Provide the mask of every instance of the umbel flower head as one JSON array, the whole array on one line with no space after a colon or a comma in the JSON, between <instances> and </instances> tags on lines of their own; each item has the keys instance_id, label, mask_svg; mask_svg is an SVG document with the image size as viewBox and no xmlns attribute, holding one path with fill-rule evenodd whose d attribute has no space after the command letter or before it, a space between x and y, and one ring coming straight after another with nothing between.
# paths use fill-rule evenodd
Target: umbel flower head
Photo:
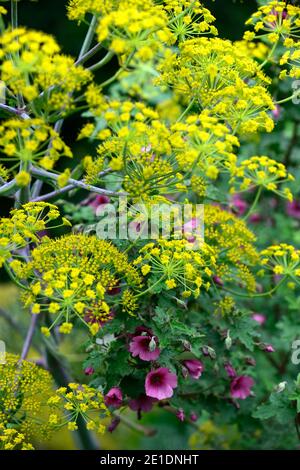
<instances>
[{"instance_id":1,"label":"umbel flower head","mask_svg":"<svg viewBox=\"0 0 300 470\"><path fill-rule=\"evenodd\" d=\"M29 107L35 104L36 100L39 100L39 108L45 106L48 112L62 109L66 111L74 108L74 92L76 92L91 79L91 73L79 65L75 66L75 61L70 57L59 54L60 49L55 40L50 36L41 32L28 30L24 28L18 28L6 31L0 37L0 77L12 95L16 96L21 93ZM47 90L48 96L47 100L42 100L40 95Z\"/></svg>"},{"instance_id":2,"label":"umbel flower head","mask_svg":"<svg viewBox=\"0 0 300 470\"><path fill-rule=\"evenodd\" d=\"M50 374L46 371L33 363L22 360L17 355L6 354L6 364L0 364L0 418L1 424L5 429L10 428L14 428L28 439L35 437L49 437L50 429L46 420L48 410L47 401L52 393L52 380ZM8 436L14 443L14 439L20 439L20 436L10 434L2 429L0 435L2 434L2 440L0 437L0 449L1 447L1 440L5 445L9 443ZM23 436L19 444L24 441ZM15 444L19 443L15 441Z\"/></svg>"},{"instance_id":3,"label":"umbel flower head","mask_svg":"<svg viewBox=\"0 0 300 470\"><path fill-rule=\"evenodd\" d=\"M290 245L282 243L284 244L274 245L262 250L261 255L261 265L263 266L263 270L261 271L261 275L270 274L288 277L297 281L300 276L300 251L294 247Z\"/></svg>"},{"instance_id":4,"label":"umbel flower head","mask_svg":"<svg viewBox=\"0 0 300 470\"><path fill-rule=\"evenodd\" d=\"M66 145L56 131L42 120L38 118L24 120L18 119L11 119L3 121L0 126L0 150L4 155L3 160L7 166L7 174L15 174L21 163L26 167L31 163L46 169L51 169L61 156L72 157L71 149ZM27 182L23 170L23 179L19 172L16 177L17 183L21 186L27 186L30 182L30 177L28 173ZM48 145L51 139L51 147L49 150Z\"/></svg>"},{"instance_id":5,"label":"umbel flower head","mask_svg":"<svg viewBox=\"0 0 300 470\"><path fill-rule=\"evenodd\" d=\"M174 88L175 92L180 95L185 103L193 102L196 107L206 108L212 115L220 117L236 132L248 133L263 130L270 132L274 126L272 120L266 112L274 108L271 96L268 92L265 85L271 82L260 70L258 63L248 54L236 44L217 38L199 38L186 41L181 45L178 53L167 51L159 67L161 75L157 80L157 84L166 84Z\"/></svg>"},{"instance_id":6,"label":"umbel flower head","mask_svg":"<svg viewBox=\"0 0 300 470\"><path fill-rule=\"evenodd\" d=\"M24 434L20 433L15 429L11 428L7 428L2 424L0 424L0 450L34 450L33 444L28 443Z\"/></svg>"},{"instance_id":7,"label":"umbel flower head","mask_svg":"<svg viewBox=\"0 0 300 470\"><path fill-rule=\"evenodd\" d=\"M282 70L280 74L280 79L285 79L287 76L292 78L299 79L300 77L300 46L299 42L295 42L295 44L292 40L289 44L290 46L287 52L285 52L280 61L280 65L286 65L287 69Z\"/></svg>"},{"instance_id":8,"label":"umbel flower head","mask_svg":"<svg viewBox=\"0 0 300 470\"><path fill-rule=\"evenodd\" d=\"M73 323L76 318L89 327L92 333L96 334L102 324L112 318L111 308L109 304L111 297L109 293L121 280L123 284L123 295L118 304L129 311L137 307L132 301L130 289L141 285L140 278L136 270L128 261L126 255L121 253L110 243L93 236L79 235L68 235L52 240L44 236L39 246L32 250L32 259L26 266L26 276L30 283L30 291L24 294L25 305L30 305L34 314L49 312L53 319L52 326L48 329L43 326L43 331L47 336L55 325L60 325L60 332L67 334L71 332Z\"/></svg>"},{"instance_id":9,"label":"umbel flower head","mask_svg":"<svg viewBox=\"0 0 300 470\"><path fill-rule=\"evenodd\" d=\"M289 181L293 181L294 177L288 173L284 165L266 156L254 156L250 158L242 161L240 165L232 168L232 175L231 182L233 185L232 192L234 192L236 187L238 191L244 191L256 187L263 188L273 192L280 196L292 201L293 197L291 191L286 186L281 190L281 185Z\"/></svg>"},{"instance_id":10,"label":"umbel flower head","mask_svg":"<svg viewBox=\"0 0 300 470\"><path fill-rule=\"evenodd\" d=\"M245 39L250 40L254 39L256 37L267 37L270 42L275 43L280 39L293 38L298 38L300 30L300 10L299 6L288 4L284 1L274 0L275 1L270 1L265 5L261 6L250 18L246 23L246 25L253 25L255 33L249 32L245 32Z\"/></svg>"},{"instance_id":11,"label":"umbel flower head","mask_svg":"<svg viewBox=\"0 0 300 470\"><path fill-rule=\"evenodd\" d=\"M0 267L14 255L18 254L18 250L25 247L30 242L39 243L39 233L48 228L49 229L65 225L70 225L66 218L62 218L61 224L58 221L60 214L56 206L52 204L44 202L31 202L24 205L19 209L15 209L10 212L11 218L0 218ZM20 260L15 260L10 261L10 265L17 271L21 266ZM53 226L52 221L56 221Z\"/></svg>"},{"instance_id":12,"label":"umbel flower head","mask_svg":"<svg viewBox=\"0 0 300 470\"><path fill-rule=\"evenodd\" d=\"M48 402L51 412L49 416L49 425L54 429L59 429L65 425L71 431L76 431L78 428L77 422L78 418L82 418L88 430L93 430L100 434L103 434L105 430L105 426L103 424L103 419L110 415L104 402L103 396L99 391L84 384L82 385L75 383L69 383L67 387L62 387L56 390L56 394L49 398ZM63 415L61 412L63 410Z\"/></svg>"}]
</instances>

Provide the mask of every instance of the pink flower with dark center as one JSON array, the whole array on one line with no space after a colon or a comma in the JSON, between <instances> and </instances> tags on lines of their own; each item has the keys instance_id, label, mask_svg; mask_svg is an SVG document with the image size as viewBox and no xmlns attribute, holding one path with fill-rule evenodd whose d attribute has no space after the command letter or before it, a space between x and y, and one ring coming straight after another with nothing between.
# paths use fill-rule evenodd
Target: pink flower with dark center
<instances>
[{"instance_id":1,"label":"pink flower with dark center","mask_svg":"<svg viewBox=\"0 0 300 470\"><path fill-rule=\"evenodd\" d=\"M179 421L183 422L185 419L185 414L183 409L181 408L176 412L176 416L179 420Z\"/></svg>"},{"instance_id":2,"label":"pink flower with dark center","mask_svg":"<svg viewBox=\"0 0 300 470\"><path fill-rule=\"evenodd\" d=\"M93 374L94 372L94 368L90 366L86 367L84 371L85 375L88 375L89 376Z\"/></svg>"},{"instance_id":3,"label":"pink flower with dark center","mask_svg":"<svg viewBox=\"0 0 300 470\"><path fill-rule=\"evenodd\" d=\"M134 336L131 341L129 346L129 350L134 358L138 356L141 360L148 361L153 361L158 358L160 354L160 350L157 345L157 340L154 336L146 335L142 335L140 336Z\"/></svg>"},{"instance_id":4,"label":"pink flower with dark center","mask_svg":"<svg viewBox=\"0 0 300 470\"><path fill-rule=\"evenodd\" d=\"M300 219L300 201L296 201L296 200L292 202L288 202L286 206L286 213L290 216L296 219Z\"/></svg>"},{"instance_id":5,"label":"pink flower with dark center","mask_svg":"<svg viewBox=\"0 0 300 470\"><path fill-rule=\"evenodd\" d=\"M263 325L266 321L266 316L262 314L258 313L254 313L251 318L255 321L261 325Z\"/></svg>"},{"instance_id":6,"label":"pink flower with dark center","mask_svg":"<svg viewBox=\"0 0 300 470\"><path fill-rule=\"evenodd\" d=\"M236 376L232 381L230 387L230 393L232 398L241 399L246 399L251 393L251 388L254 384L254 380L251 377L247 376Z\"/></svg>"},{"instance_id":7,"label":"pink flower with dark center","mask_svg":"<svg viewBox=\"0 0 300 470\"><path fill-rule=\"evenodd\" d=\"M229 363L225 363L224 367L227 373L228 377L233 378L235 378L237 375L235 370L231 364Z\"/></svg>"},{"instance_id":8,"label":"pink flower with dark center","mask_svg":"<svg viewBox=\"0 0 300 470\"><path fill-rule=\"evenodd\" d=\"M183 361L183 365L185 366L188 371L190 376L195 379L197 379L201 376L204 369L202 362L196 359L188 359L190 360L185 360Z\"/></svg>"},{"instance_id":9,"label":"pink flower with dark center","mask_svg":"<svg viewBox=\"0 0 300 470\"><path fill-rule=\"evenodd\" d=\"M92 208L95 212L99 213L99 209L100 210L104 209L105 205L109 203L110 201L110 199L105 195L97 195L91 197L88 201L87 205Z\"/></svg>"},{"instance_id":10,"label":"pink flower with dark center","mask_svg":"<svg viewBox=\"0 0 300 470\"><path fill-rule=\"evenodd\" d=\"M105 394L104 401L106 406L111 406L115 408L119 408L122 404L123 398L121 389L118 387L112 387L106 395Z\"/></svg>"},{"instance_id":11,"label":"pink flower with dark center","mask_svg":"<svg viewBox=\"0 0 300 470\"><path fill-rule=\"evenodd\" d=\"M146 394L147 396L161 400L172 397L173 393L173 389L177 387L177 378L176 374L172 373L166 368L162 367L148 373L146 377L145 386Z\"/></svg>"}]
</instances>

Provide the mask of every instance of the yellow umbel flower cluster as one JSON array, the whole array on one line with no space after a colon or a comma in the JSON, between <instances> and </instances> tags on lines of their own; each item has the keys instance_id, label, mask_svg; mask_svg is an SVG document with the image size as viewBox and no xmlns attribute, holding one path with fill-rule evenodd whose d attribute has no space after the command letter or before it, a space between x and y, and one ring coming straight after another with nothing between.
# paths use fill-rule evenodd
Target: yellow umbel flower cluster
<instances>
[{"instance_id":1,"label":"yellow umbel flower cluster","mask_svg":"<svg viewBox=\"0 0 300 470\"><path fill-rule=\"evenodd\" d=\"M231 213L213 205L205 205L205 216L204 220L205 224L204 238L206 243L215 250L217 268L214 274L224 281L232 282L236 284L242 282L250 292L254 292L256 287L256 282L254 277L250 270L251 267L257 265L259 261L259 256L254 246L256 238L243 221Z\"/></svg>"},{"instance_id":2,"label":"yellow umbel flower cluster","mask_svg":"<svg viewBox=\"0 0 300 470\"><path fill-rule=\"evenodd\" d=\"M231 183L232 185L231 192L235 192L244 191L255 187L262 188L273 192L291 201L294 199L289 188L285 187L281 189L281 185L287 182L294 180L294 177L288 173L284 165L266 156L254 156L241 162L241 164L232 168L232 174Z\"/></svg>"},{"instance_id":3,"label":"yellow umbel flower cluster","mask_svg":"<svg viewBox=\"0 0 300 470\"><path fill-rule=\"evenodd\" d=\"M282 65L287 65L288 69L281 70L280 77L282 80L288 76L292 78L299 79L300 77L300 46L299 42L295 42L291 48L283 55L280 61L281 66Z\"/></svg>"},{"instance_id":4,"label":"yellow umbel flower cluster","mask_svg":"<svg viewBox=\"0 0 300 470\"><path fill-rule=\"evenodd\" d=\"M76 383L71 383L66 387L62 387L57 390L55 395L48 400L48 404L51 410L51 413L49 417L49 425L55 429L65 426L71 431L76 431L78 428L77 422L78 418L82 418L88 430L93 430L100 434L104 434L105 428L103 423L103 419L109 416L109 412L104 402L103 395L98 391L84 384L80 385ZM60 413L61 409L65 410L63 414Z\"/></svg>"},{"instance_id":5,"label":"yellow umbel flower cluster","mask_svg":"<svg viewBox=\"0 0 300 470\"><path fill-rule=\"evenodd\" d=\"M195 251L191 249L191 243L187 240L170 240L160 239L155 242L147 243L140 251L140 255L133 263L139 265L144 276L149 275L151 282L147 281L151 290L155 291L155 284L161 283L161 289L178 291L183 298L187 298L193 295L196 299L200 294L200 287L208 289L210 285L208 279L211 277L216 265L215 251L209 245L203 244L200 251Z\"/></svg>"},{"instance_id":6,"label":"yellow umbel flower cluster","mask_svg":"<svg viewBox=\"0 0 300 470\"><path fill-rule=\"evenodd\" d=\"M6 85L10 93L16 96L21 94L36 114L35 100L38 100L38 108L46 107L47 112L55 110L68 110L73 107L73 100L72 93L78 90L91 79L91 73L81 66L76 66L72 58L59 54L59 47L52 37L41 32L28 30L24 28L18 28L6 31L0 37L0 78ZM43 92L47 93L47 100L44 102L41 95Z\"/></svg>"},{"instance_id":7,"label":"yellow umbel flower cluster","mask_svg":"<svg viewBox=\"0 0 300 470\"><path fill-rule=\"evenodd\" d=\"M34 450L32 444L28 443L24 434L20 433L15 429L11 428L9 429L4 426L0 423L0 450Z\"/></svg>"},{"instance_id":8,"label":"yellow umbel flower cluster","mask_svg":"<svg viewBox=\"0 0 300 470\"><path fill-rule=\"evenodd\" d=\"M267 248L261 252L261 264L265 269L269 271L273 274L282 276L289 277L293 280L296 280L299 284L300 270L300 251L294 247L290 245L286 244L281 244L277 245L274 245ZM265 270L261 271L262 276L265 274Z\"/></svg>"},{"instance_id":9,"label":"yellow umbel flower cluster","mask_svg":"<svg viewBox=\"0 0 300 470\"><path fill-rule=\"evenodd\" d=\"M30 242L39 243L39 232L51 227L50 222L56 221L56 227L69 224L69 222L64 218L62 218L62 222L58 224L57 219L61 216L56 206L48 203L42 202L33 203L31 202L24 205L19 209L11 210L11 218L0 218L0 267L14 254L21 248L25 247ZM18 259L10 262L11 267L17 271L20 265Z\"/></svg>"},{"instance_id":10,"label":"yellow umbel flower cluster","mask_svg":"<svg viewBox=\"0 0 300 470\"><path fill-rule=\"evenodd\" d=\"M136 57L144 61L148 61L167 44L171 44L182 41L191 36L210 33L217 34L217 30L212 24L216 18L197 0L192 2L186 1L171 0L166 2L157 2L153 0L70 0L68 7L68 15L70 19L82 21L87 13L92 13L97 16L98 21L97 32L99 42L103 43L106 48L120 55L128 55L136 51Z\"/></svg>"},{"instance_id":11,"label":"yellow umbel flower cluster","mask_svg":"<svg viewBox=\"0 0 300 470\"><path fill-rule=\"evenodd\" d=\"M195 106L199 105L229 123L234 132L256 132L261 129L270 132L273 128L273 121L266 113L275 107L265 85L271 82L260 70L258 63L251 58L238 44L234 44L229 41L216 38L199 38L186 41L181 45L178 53L167 51L159 67L161 74L160 78L155 81L159 84L167 84L173 87L176 93L180 94L187 103L193 100Z\"/></svg>"},{"instance_id":12,"label":"yellow umbel flower cluster","mask_svg":"<svg viewBox=\"0 0 300 470\"><path fill-rule=\"evenodd\" d=\"M52 169L54 165L60 157L64 156L68 157L72 157L71 149L67 146L55 130L49 125L39 118L25 120L15 119L9 119L2 122L0 126L0 149L4 157L0 157L0 161L7 162L7 173L15 173L21 162L26 169L32 163L48 170ZM20 184L21 187L29 184L30 180L27 179L27 184ZM51 139L51 148L47 147ZM21 180L24 181L24 174ZM17 176L20 180L21 175Z\"/></svg>"},{"instance_id":13,"label":"yellow umbel flower cluster","mask_svg":"<svg viewBox=\"0 0 300 470\"><path fill-rule=\"evenodd\" d=\"M46 420L44 420L48 410L47 401L53 392L52 389L52 380L50 374L43 369L28 361L20 360L18 356L11 354L6 354L6 364L0 364L0 419L2 426L10 428L14 427L27 438L40 437L49 437L50 428ZM2 431L5 437L6 432Z\"/></svg>"},{"instance_id":14,"label":"yellow umbel flower cluster","mask_svg":"<svg viewBox=\"0 0 300 470\"><path fill-rule=\"evenodd\" d=\"M162 194L169 194L173 192L186 191L190 184L191 174L202 177L216 179L220 171L227 171L236 162L235 147L239 147L239 142L236 136L232 135L228 127L217 118L204 111L200 115L192 114L182 121L170 124L161 121L157 112L141 103L134 104L129 101L121 102L117 100L107 101L103 100L97 111L101 110L104 121L101 130L97 131L95 125L91 123L86 124L80 133L79 138L90 137L102 140L97 150L98 158L94 161L91 157L84 159L88 182L96 182L100 171L106 168L118 172L120 183L125 191L134 197Z\"/></svg>"},{"instance_id":15,"label":"yellow umbel flower cluster","mask_svg":"<svg viewBox=\"0 0 300 470\"><path fill-rule=\"evenodd\" d=\"M73 323L76 318L88 327L92 334L96 334L103 323L111 319L114 313L109 305L111 302L110 291L117 286L122 279L122 287L135 288L140 286L141 280L136 270L129 262L126 255L121 253L110 243L93 236L79 235L68 235L52 240L44 238L38 247L32 250L32 260L23 267L23 274L30 282L30 290L24 294L24 304L32 307L32 313L49 312L54 319L50 328L42 327L42 331L47 337L54 325L60 325L60 332L66 334L71 332Z\"/></svg>"},{"instance_id":16,"label":"yellow umbel flower cluster","mask_svg":"<svg viewBox=\"0 0 300 470\"><path fill-rule=\"evenodd\" d=\"M275 43L280 39L293 38L293 37L298 38L300 30L300 8L282 1L274 0L275 1L270 1L265 5L261 6L250 18L246 23L246 25L253 25L255 33L250 31L245 33L245 40L251 40L257 37L267 37L270 42Z\"/></svg>"}]
</instances>

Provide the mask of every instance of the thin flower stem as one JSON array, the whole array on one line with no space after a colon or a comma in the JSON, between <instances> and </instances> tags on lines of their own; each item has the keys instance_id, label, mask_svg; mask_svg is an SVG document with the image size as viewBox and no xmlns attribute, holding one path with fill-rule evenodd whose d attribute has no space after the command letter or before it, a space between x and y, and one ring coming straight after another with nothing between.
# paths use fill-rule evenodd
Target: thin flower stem
<instances>
[{"instance_id":1,"label":"thin flower stem","mask_svg":"<svg viewBox=\"0 0 300 470\"><path fill-rule=\"evenodd\" d=\"M96 27L97 23L97 17L95 14L92 19L87 33L80 51L78 59L80 60L86 54L90 47L92 43Z\"/></svg>"},{"instance_id":2,"label":"thin flower stem","mask_svg":"<svg viewBox=\"0 0 300 470\"><path fill-rule=\"evenodd\" d=\"M245 215L243 219L245 222L254 211L257 206L258 203L260 199L260 197L262 193L262 187L260 186L256 194L256 196L253 202L253 203L250 208L246 215Z\"/></svg>"},{"instance_id":3,"label":"thin flower stem","mask_svg":"<svg viewBox=\"0 0 300 470\"><path fill-rule=\"evenodd\" d=\"M76 66L81 65L91 58L103 47L101 43L97 43L94 47L85 53L84 55L77 59L77 60L75 63Z\"/></svg>"},{"instance_id":4,"label":"thin flower stem","mask_svg":"<svg viewBox=\"0 0 300 470\"><path fill-rule=\"evenodd\" d=\"M74 189L73 183L68 185L62 188L58 189L46 194L31 199L31 202L36 202L45 201L54 198L63 194L73 189Z\"/></svg>"},{"instance_id":5,"label":"thin flower stem","mask_svg":"<svg viewBox=\"0 0 300 470\"><path fill-rule=\"evenodd\" d=\"M89 67L88 70L93 71L95 71L101 68L105 65L111 60L114 55L114 52L112 51L108 51L106 55L97 63Z\"/></svg>"},{"instance_id":6,"label":"thin flower stem","mask_svg":"<svg viewBox=\"0 0 300 470\"><path fill-rule=\"evenodd\" d=\"M11 106L1 103L0 104L0 109L1 109L7 112L18 116L25 120L26 119L30 119L30 116L22 109L15 108Z\"/></svg>"},{"instance_id":7,"label":"thin flower stem","mask_svg":"<svg viewBox=\"0 0 300 470\"><path fill-rule=\"evenodd\" d=\"M260 63L259 69L261 69L269 62L273 55L278 45L279 41L276 41L273 46L270 52L267 57L262 63L261 65Z\"/></svg>"},{"instance_id":8,"label":"thin flower stem","mask_svg":"<svg viewBox=\"0 0 300 470\"><path fill-rule=\"evenodd\" d=\"M134 51L132 51L125 62L118 70L114 75L105 81L100 84L100 85L102 88L109 85L110 84L117 79L122 72L128 67L135 53L135 49Z\"/></svg>"},{"instance_id":9,"label":"thin flower stem","mask_svg":"<svg viewBox=\"0 0 300 470\"><path fill-rule=\"evenodd\" d=\"M113 196L117 197L127 195L124 193L120 193L107 190L91 185L87 184L82 181L80 181L70 178L67 182L74 187L77 187L86 190L86 191L95 192L95 193L109 196ZM48 178L52 180L57 181L59 177L57 174L44 170L33 167L31 172L34 176Z\"/></svg>"},{"instance_id":10,"label":"thin flower stem","mask_svg":"<svg viewBox=\"0 0 300 470\"><path fill-rule=\"evenodd\" d=\"M35 331L36 326L38 321L38 315L34 314L31 315L31 320L27 333L23 346L23 347L21 355L21 360L25 360L26 359L29 352Z\"/></svg>"},{"instance_id":11,"label":"thin flower stem","mask_svg":"<svg viewBox=\"0 0 300 470\"><path fill-rule=\"evenodd\" d=\"M298 90L297 92L284 99L277 101L276 100L274 104L278 105L281 104L285 103L294 99L295 98L299 98L300 96L300 91Z\"/></svg>"},{"instance_id":12,"label":"thin flower stem","mask_svg":"<svg viewBox=\"0 0 300 470\"><path fill-rule=\"evenodd\" d=\"M143 434L148 437L155 435L157 431L153 428L148 428L138 423L131 421L128 417L123 415L116 412L111 413L128 427L138 432Z\"/></svg>"},{"instance_id":13,"label":"thin flower stem","mask_svg":"<svg viewBox=\"0 0 300 470\"><path fill-rule=\"evenodd\" d=\"M193 98L187 107L180 116L177 120L176 122L181 122L181 121L190 110L192 107L195 101L195 98Z\"/></svg>"},{"instance_id":14,"label":"thin flower stem","mask_svg":"<svg viewBox=\"0 0 300 470\"><path fill-rule=\"evenodd\" d=\"M11 21L12 29L16 29L18 26L18 5L17 7L18 0L11 0Z\"/></svg>"},{"instance_id":15,"label":"thin flower stem","mask_svg":"<svg viewBox=\"0 0 300 470\"><path fill-rule=\"evenodd\" d=\"M4 195L9 192L16 187L16 183L15 179L14 179L9 182L4 184L0 187L0 195Z\"/></svg>"},{"instance_id":16,"label":"thin flower stem","mask_svg":"<svg viewBox=\"0 0 300 470\"><path fill-rule=\"evenodd\" d=\"M267 292L255 294L248 294L240 293L236 292L224 287L222 287L222 289L231 294L239 297L250 298L248 299L255 298L259 298L268 296L272 294L284 283L285 279L286 278L282 278L280 281L274 288Z\"/></svg>"}]
</instances>

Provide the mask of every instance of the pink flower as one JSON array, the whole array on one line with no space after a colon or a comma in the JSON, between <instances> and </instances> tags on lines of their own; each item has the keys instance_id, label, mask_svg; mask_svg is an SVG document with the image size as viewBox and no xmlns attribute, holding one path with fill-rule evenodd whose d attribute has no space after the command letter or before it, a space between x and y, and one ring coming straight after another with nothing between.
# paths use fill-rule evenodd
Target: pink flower
<instances>
[{"instance_id":1,"label":"pink flower","mask_svg":"<svg viewBox=\"0 0 300 470\"><path fill-rule=\"evenodd\" d=\"M172 373L166 368L162 367L148 373L146 377L145 385L146 395L150 397L156 398L160 400L172 397L173 393L173 389L177 387L177 378L176 374Z\"/></svg>"},{"instance_id":2,"label":"pink flower","mask_svg":"<svg viewBox=\"0 0 300 470\"><path fill-rule=\"evenodd\" d=\"M224 367L227 373L228 377L233 378L235 378L237 375L235 370L231 364L229 363L225 363Z\"/></svg>"},{"instance_id":3,"label":"pink flower","mask_svg":"<svg viewBox=\"0 0 300 470\"><path fill-rule=\"evenodd\" d=\"M224 284L224 283L220 277L218 276L213 276L213 280L215 284L221 286L221 288Z\"/></svg>"},{"instance_id":4,"label":"pink flower","mask_svg":"<svg viewBox=\"0 0 300 470\"><path fill-rule=\"evenodd\" d=\"M230 388L231 397L234 398L241 399L245 399L249 396L251 392L251 388L254 384L254 382L252 378L248 376L238 376L233 379L231 383Z\"/></svg>"},{"instance_id":5,"label":"pink flower","mask_svg":"<svg viewBox=\"0 0 300 470\"><path fill-rule=\"evenodd\" d=\"M119 408L122 404L123 399L122 392L119 387L112 387L106 395L105 394L104 401L106 406L113 406L111 407Z\"/></svg>"},{"instance_id":6,"label":"pink flower","mask_svg":"<svg viewBox=\"0 0 300 470\"><path fill-rule=\"evenodd\" d=\"M286 211L289 216L294 218L296 219L300 219L300 201L296 201L296 200L292 202L288 202L286 206Z\"/></svg>"},{"instance_id":7,"label":"pink flower","mask_svg":"<svg viewBox=\"0 0 300 470\"><path fill-rule=\"evenodd\" d=\"M188 359L190 360L185 360L183 361L183 365L185 366L189 373L192 378L197 379L201 376L204 369L202 362L196 359Z\"/></svg>"},{"instance_id":8,"label":"pink flower","mask_svg":"<svg viewBox=\"0 0 300 470\"><path fill-rule=\"evenodd\" d=\"M94 209L95 212L99 212L100 207L102 210L105 206L105 205L109 203L110 199L105 195L101 195L95 194L97 195L92 195L91 198L88 199L88 206L89 206Z\"/></svg>"},{"instance_id":9,"label":"pink flower","mask_svg":"<svg viewBox=\"0 0 300 470\"><path fill-rule=\"evenodd\" d=\"M190 416L190 420L193 422L196 422L198 418L198 416L195 412L191 412Z\"/></svg>"},{"instance_id":10,"label":"pink flower","mask_svg":"<svg viewBox=\"0 0 300 470\"><path fill-rule=\"evenodd\" d=\"M266 319L265 315L259 313L255 313L252 315L252 319L261 325L263 325L265 323Z\"/></svg>"},{"instance_id":11,"label":"pink flower","mask_svg":"<svg viewBox=\"0 0 300 470\"><path fill-rule=\"evenodd\" d=\"M232 201L232 205L234 208L236 213L240 216L244 215L246 212L248 207L248 203L241 198L240 197L240 196L236 194L236 195L233 196Z\"/></svg>"},{"instance_id":12,"label":"pink flower","mask_svg":"<svg viewBox=\"0 0 300 470\"><path fill-rule=\"evenodd\" d=\"M88 376L93 374L94 372L94 368L90 366L88 367L86 367L84 371L85 375L89 375Z\"/></svg>"},{"instance_id":13,"label":"pink flower","mask_svg":"<svg viewBox=\"0 0 300 470\"><path fill-rule=\"evenodd\" d=\"M157 345L157 340L154 336L148 335L142 335L140 336L134 336L131 341L129 346L129 350L134 357L138 356L141 360L148 361L152 361L158 358L160 354L160 350Z\"/></svg>"},{"instance_id":14,"label":"pink flower","mask_svg":"<svg viewBox=\"0 0 300 470\"><path fill-rule=\"evenodd\" d=\"M259 223L263 220L262 216L258 213L254 213L250 215L249 220L251 223L255 223L253 224Z\"/></svg>"}]
</instances>

